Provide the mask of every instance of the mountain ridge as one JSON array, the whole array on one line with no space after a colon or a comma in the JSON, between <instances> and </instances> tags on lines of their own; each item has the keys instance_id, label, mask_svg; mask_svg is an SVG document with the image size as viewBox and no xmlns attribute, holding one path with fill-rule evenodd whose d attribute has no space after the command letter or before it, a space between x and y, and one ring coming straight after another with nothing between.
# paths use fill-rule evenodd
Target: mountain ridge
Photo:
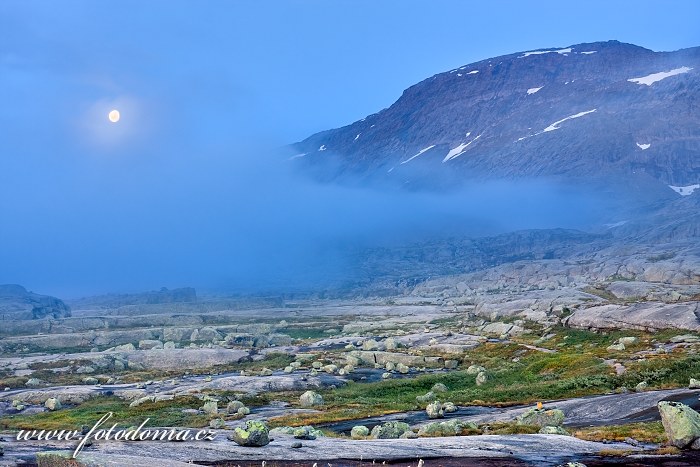
<instances>
[{"instance_id":1,"label":"mountain ridge","mask_svg":"<svg viewBox=\"0 0 700 467\"><path fill-rule=\"evenodd\" d=\"M320 132L292 145L296 153L293 161L307 169L325 168L327 179L346 177L400 179L405 183L415 183L420 180L429 185L438 186L447 174L457 174L460 179L477 177L504 178L553 176L574 177L600 176L606 173L645 174L667 186L688 187L700 182L700 135L700 114L696 107L700 93L700 46L669 52L656 52L631 44L609 41L578 44L563 48L518 52L480 61L434 75L406 89L398 100L389 107L343 127Z\"/></svg>"}]
</instances>

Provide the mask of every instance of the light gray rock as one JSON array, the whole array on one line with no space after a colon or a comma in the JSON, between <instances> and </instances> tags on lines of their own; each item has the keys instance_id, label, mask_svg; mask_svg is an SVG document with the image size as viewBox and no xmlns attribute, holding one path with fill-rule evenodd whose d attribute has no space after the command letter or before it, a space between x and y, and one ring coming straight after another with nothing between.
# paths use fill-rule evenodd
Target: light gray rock
<instances>
[{"instance_id":1,"label":"light gray rock","mask_svg":"<svg viewBox=\"0 0 700 467\"><path fill-rule=\"evenodd\" d=\"M374 427L371 431L370 438L375 439L399 439L402 434L408 431L411 431L410 427L407 423L395 421L391 421Z\"/></svg>"},{"instance_id":2,"label":"light gray rock","mask_svg":"<svg viewBox=\"0 0 700 467\"><path fill-rule=\"evenodd\" d=\"M235 442L239 445L247 447L260 447L268 445L270 443L269 434L269 430L265 422L256 420L246 421L245 428L237 426L229 436L229 439Z\"/></svg>"},{"instance_id":3,"label":"light gray rock","mask_svg":"<svg viewBox=\"0 0 700 467\"><path fill-rule=\"evenodd\" d=\"M60 400L56 398L49 398L45 401L44 405L49 411L53 411L61 409L62 407Z\"/></svg>"},{"instance_id":4,"label":"light gray rock","mask_svg":"<svg viewBox=\"0 0 700 467\"><path fill-rule=\"evenodd\" d=\"M370 432L370 431L366 426L362 425L356 425L358 426L354 426L351 430L351 438L354 439L364 439L369 436Z\"/></svg>"},{"instance_id":5,"label":"light gray rock","mask_svg":"<svg viewBox=\"0 0 700 467\"><path fill-rule=\"evenodd\" d=\"M565 416L563 411L559 409L539 409L533 408L526 411L517 417L515 422L519 425L543 427L546 426L560 426L563 424Z\"/></svg>"},{"instance_id":6,"label":"light gray rock","mask_svg":"<svg viewBox=\"0 0 700 467\"><path fill-rule=\"evenodd\" d=\"M313 391L307 391L300 396L300 405L303 407L313 407L320 406L324 405L323 397L319 394Z\"/></svg>"},{"instance_id":7,"label":"light gray rock","mask_svg":"<svg viewBox=\"0 0 700 467\"><path fill-rule=\"evenodd\" d=\"M442 404L438 401L434 401L429 403L426 408L426 412L429 418L431 419L444 418L444 413L442 408Z\"/></svg>"},{"instance_id":8,"label":"light gray rock","mask_svg":"<svg viewBox=\"0 0 700 467\"><path fill-rule=\"evenodd\" d=\"M670 444L681 449L685 448L692 444L696 439L700 438L700 414L688 406L678 402L660 401L658 406L663 426Z\"/></svg>"}]
</instances>

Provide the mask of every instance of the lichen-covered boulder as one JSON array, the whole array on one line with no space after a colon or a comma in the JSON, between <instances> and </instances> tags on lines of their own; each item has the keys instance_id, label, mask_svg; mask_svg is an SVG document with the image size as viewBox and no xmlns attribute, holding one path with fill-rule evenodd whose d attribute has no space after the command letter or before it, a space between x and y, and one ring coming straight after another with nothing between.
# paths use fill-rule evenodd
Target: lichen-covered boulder
<instances>
[{"instance_id":1,"label":"lichen-covered boulder","mask_svg":"<svg viewBox=\"0 0 700 467\"><path fill-rule=\"evenodd\" d=\"M515 418L518 425L543 427L548 426L562 426L565 417L563 411L556 409L538 409L534 408L528 410Z\"/></svg>"},{"instance_id":2,"label":"lichen-covered boulder","mask_svg":"<svg viewBox=\"0 0 700 467\"><path fill-rule=\"evenodd\" d=\"M468 430L477 430L477 426L473 423L469 422L465 422L458 420L450 420L452 421L432 422L425 425L421 426L418 432L418 437L434 437L457 436L462 434Z\"/></svg>"},{"instance_id":3,"label":"lichen-covered boulder","mask_svg":"<svg viewBox=\"0 0 700 467\"><path fill-rule=\"evenodd\" d=\"M262 447L270 443L269 434L269 430L265 421L255 420L246 422L245 428L237 427L227 438L242 446L249 447Z\"/></svg>"},{"instance_id":4,"label":"lichen-covered boulder","mask_svg":"<svg viewBox=\"0 0 700 467\"><path fill-rule=\"evenodd\" d=\"M488 377L486 373L484 372L479 372L476 377L475 380L477 386L480 386L484 384L488 381Z\"/></svg>"},{"instance_id":5,"label":"lichen-covered boulder","mask_svg":"<svg viewBox=\"0 0 700 467\"><path fill-rule=\"evenodd\" d=\"M477 365L471 365L467 368L466 373L469 375L476 375L482 372L486 371L484 367Z\"/></svg>"},{"instance_id":6,"label":"lichen-covered boulder","mask_svg":"<svg viewBox=\"0 0 700 467\"><path fill-rule=\"evenodd\" d=\"M354 426L351 430L351 438L356 440L359 439L363 439L370 435L370 431L366 426L362 425L357 425L359 426Z\"/></svg>"},{"instance_id":7,"label":"lichen-covered boulder","mask_svg":"<svg viewBox=\"0 0 700 467\"><path fill-rule=\"evenodd\" d=\"M62 406L60 401L56 398L50 398L45 401L45 406L49 411L53 411L61 409Z\"/></svg>"},{"instance_id":8,"label":"lichen-covered boulder","mask_svg":"<svg viewBox=\"0 0 700 467\"><path fill-rule=\"evenodd\" d=\"M437 393L443 393L448 392L448 390L447 386L442 383L436 383L431 389L432 392Z\"/></svg>"},{"instance_id":9,"label":"lichen-covered boulder","mask_svg":"<svg viewBox=\"0 0 700 467\"><path fill-rule=\"evenodd\" d=\"M688 406L678 402L660 401L657 406L660 413L663 426L670 443L674 446L680 448L688 447L695 440L700 438L700 414Z\"/></svg>"},{"instance_id":10,"label":"lichen-covered boulder","mask_svg":"<svg viewBox=\"0 0 700 467\"><path fill-rule=\"evenodd\" d=\"M646 381L642 381L635 386L635 391L638 392L643 392L647 390L648 388L648 384Z\"/></svg>"},{"instance_id":11,"label":"lichen-covered boulder","mask_svg":"<svg viewBox=\"0 0 700 467\"><path fill-rule=\"evenodd\" d=\"M228 403L226 409L228 414L233 414L237 413L240 408L244 407L244 405L241 401L235 400Z\"/></svg>"},{"instance_id":12,"label":"lichen-covered boulder","mask_svg":"<svg viewBox=\"0 0 700 467\"><path fill-rule=\"evenodd\" d=\"M218 402L213 400L209 400L211 401L206 401L200 409L201 410L206 414L211 415L216 415L218 412Z\"/></svg>"},{"instance_id":13,"label":"lichen-covered boulder","mask_svg":"<svg viewBox=\"0 0 700 467\"><path fill-rule=\"evenodd\" d=\"M210 428L215 429L225 429L226 427L225 421L221 418L216 418L211 420L209 424Z\"/></svg>"},{"instance_id":14,"label":"lichen-covered boulder","mask_svg":"<svg viewBox=\"0 0 700 467\"><path fill-rule=\"evenodd\" d=\"M442 404L442 409L444 413L453 413L458 411L457 407L454 403L450 402L446 402Z\"/></svg>"},{"instance_id":15,"label":"lichen-covered boulder","mask_svg":"<svg viewBox=\"0 0 700 467\"><path fill-rule=\"evenodd\" d=\"M690 378L689 385L689 389L700 389L700 380L694 378Z\"/></svg>"},{"instance_id":16,"label":"lichen-covered boulder","mask_svg":"<svg viewBox=\"0 0 700 467\"><path fill-rule=\"evenodd\" d=\"M324 403L323 397L319 394L313 391L307 391L300 396L300 405L303 407L311 407L323 405Z\"/></svg>"},{"instance_id":17,"label":"lichen-covered boulder","mask_svg":"<svg viewBox=\"0 0 700 467\"><path fill-rule=\"evenodd\" d=\"M434 392L431 391L422 396L417 396L416 399L419 402L423 402L423 403L427 402L431 402L435 400L436 400L436 396Z\"/></svg>"},{"instance_id":18,"label":"lichen-covered boulder","mask_svg":"<svg viewBox=\"0 0 700 467\"><path fill-rule=\"evenodd\" d=\"M395 421L391 421L374 427L371 431L370 436L373 439L398 439L404 433L411 430L409 425L407 423Z\"/></svg>"},{"instance_id":19,"label":"lichen-covered boulder","mask_svg":"<svg viewBox=\"0 0 700 467\"><path fill-rule=\"evenodd\" d=\"M435 401L428 404L426 408L426 413L430 419L443 418L444 414L440 401Z\"/></svg>"},{"instance_id":20,"label":"lichen-covered boulder","mask_svg":"<svg viewBox=\"0 0 700 467\"><path fill-rule=\"evenodd\" d=\"M292 434L296 439L309 440L314 440L318 437L324 434L319 430L318 430L311 426L304 426L302 427L297 427L293 430Z\"/></svg>"},{"instance_id":21,"label":"lichen-covered boulder","mask_svg":"<svg viewBox=\"0 0 700 467\"><path fill-rule=\"evenodd\" d=\"M570 436L570 433L568 432L560 426L545 426L540 429L538 433L541 434L548 434L561 435Z\"/></svg>"}]
</instances>

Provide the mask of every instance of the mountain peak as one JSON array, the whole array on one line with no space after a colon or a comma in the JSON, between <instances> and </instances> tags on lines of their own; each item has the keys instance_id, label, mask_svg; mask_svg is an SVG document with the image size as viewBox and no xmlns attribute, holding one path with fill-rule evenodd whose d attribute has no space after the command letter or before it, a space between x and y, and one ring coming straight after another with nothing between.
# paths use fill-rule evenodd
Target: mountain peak
<instances>
[{"instance_id":1,"label":"mountain peak","mask_svg":"<svg viewBox=\"0 0 700 467\"><path fill-rule=\"evenodd\" d=\"M581 176L609 173L633 175L643 173L666 185L683 186L700 183L700 140L697 134L700 117L690 104L700 92L700 54L691 51L657 52L615 40L518 52L465 65L430 77L406 89L398 100L388 108L344 127L316 134L294 145L297 163L312 167L332 166L336 175L397 179L403 183L420 178L437 177L429 184L440 185L446 172L461 178L486 177Z\"/></svg>"}]
</instances>

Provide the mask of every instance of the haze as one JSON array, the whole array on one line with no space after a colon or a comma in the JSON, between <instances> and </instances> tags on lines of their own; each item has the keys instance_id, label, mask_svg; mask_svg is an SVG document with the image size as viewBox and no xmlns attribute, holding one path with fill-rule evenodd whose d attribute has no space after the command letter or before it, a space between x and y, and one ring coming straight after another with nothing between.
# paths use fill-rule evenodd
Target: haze
<instances>
[{"instance_id":1,"label":"haze","mask_svg":"<svg viewBox=\"0 0 700 467\"><path fill-rule=\"evenodd\" d=\"M20 283L31 289L66 297L88 294L183 286L227 290L265 290L320 286L350 276L356 260L346 252L365 246L395 244L429 236L496 233L514 229L556 227L584 228L600 218L601 200L545 182L499 183L467 186L445 194L316 183L292 170L282 147L318 131L344 125L390 105L407 87L431 75L487 57L529 49L611 39L634 43L656 50L673 50L698 44L697 21L700 6L694 1L672 3L689 13L680 17L660 2L590 2L574 17L558 15L557 2L532 3L527 8L504 2L478 6L465 2L441 2L441 8L430 9L430 2L317 1L295 2L75 2L3 1L0 12L0 283ZM106 118L111 109L119 109L121 120L114 125Z\"/></svg>"}]
</instances>

